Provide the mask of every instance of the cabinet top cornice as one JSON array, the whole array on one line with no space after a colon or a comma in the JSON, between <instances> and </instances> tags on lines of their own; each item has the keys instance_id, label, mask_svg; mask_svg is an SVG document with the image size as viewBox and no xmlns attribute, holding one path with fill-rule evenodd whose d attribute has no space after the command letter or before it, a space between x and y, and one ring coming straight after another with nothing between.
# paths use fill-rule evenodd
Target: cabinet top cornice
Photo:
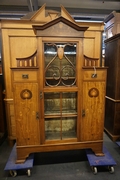
<instances>
[{"instance_id":1,"label":"cabinet top cornice","mask_svg":"<svg viewBox=\"0 0 120 180\"><path fill-rule=\"evenodd\" d=\"M48 28L60 22L62 22L71 27L78 31L85 31L89 28L87 27L81 27L77 25L77 24L70 21L61 16L62 17L60 17L49 22L43 25L33 25L33 28L36 30L43 30Z\"/></svg>"}]
</instances>

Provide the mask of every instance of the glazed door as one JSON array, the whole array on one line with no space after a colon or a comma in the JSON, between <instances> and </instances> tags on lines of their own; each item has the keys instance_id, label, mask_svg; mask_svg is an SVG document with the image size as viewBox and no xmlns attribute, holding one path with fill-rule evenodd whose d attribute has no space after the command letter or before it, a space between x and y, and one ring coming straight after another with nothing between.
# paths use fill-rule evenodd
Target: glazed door
<instances>
[{"instance_id":1,"label":"glazed door","mask_svg":"<svg viewBox=\"0 0 120 180\"><path fill-rule=\"evenodd\" d=\"M14 86L14 98L15 112L16 126L16 130L17 144L18 146L23 145L21 146L28 145L39 145L40 143L39 127L38 104L38 84L36 83L15 83Z\"/></svg>"},{"instance_id":2,"label":"glazed door","mask_svg":"<svg viewBox=\"0 0 120 180\"><path fill-rule=\"evenodd\" d=\"M44 81L44 117L45 137L45 141L50 140L64 140L77 139L77 122L78 118L77 105L78 90L76 80L76 67L77 63L76 56L76 43L44 43Z\"/></svg>"}]
</instances>

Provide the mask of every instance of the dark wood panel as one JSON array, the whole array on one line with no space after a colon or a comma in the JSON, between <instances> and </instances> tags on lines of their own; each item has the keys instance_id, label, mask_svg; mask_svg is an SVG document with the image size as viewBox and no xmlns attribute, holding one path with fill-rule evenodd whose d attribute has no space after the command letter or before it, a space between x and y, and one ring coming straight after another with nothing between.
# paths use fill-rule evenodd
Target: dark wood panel
<instances>
[{"instance_id":1,"label":"dark wood panel","mask_svg":"<svg viewBox=\"0 0 120 180\"><path fill-rule=\"evenodd\" d=\"M108 66L107 80L106 97L105 117L105 122L104 124L105 128L112 139L115 140L119 138L120 136L120 34L118 34L110 38L105 41L106 46L105 53L105 66Z\"/></svg>"},{"instance_id":2,"label":"dark wood panel","mask_svg":"<svg viewBox=\"0 0 120 180\"><path fill-rule=\"evenodd\" d=\"M110 38L110 40L106 42L105 57L105 66L108 66L107 80L107 84L106 95L114 99L120 99L120 79L119 81L120 73L120 58L119 60L120 56L120 35L111 40Z\"/></svg>"},{"instance_id":3,"label":"dark wood panel","mask_svg":"<svg viewBox=\"0 0 120 180\"><path fill-rule=\"evenodd\" d=\"M105 121L105 128L112 134L116 135L120 135L120 102L115 102L108 99L106 99L106 106Z\"/></svg>"}]
</instances>

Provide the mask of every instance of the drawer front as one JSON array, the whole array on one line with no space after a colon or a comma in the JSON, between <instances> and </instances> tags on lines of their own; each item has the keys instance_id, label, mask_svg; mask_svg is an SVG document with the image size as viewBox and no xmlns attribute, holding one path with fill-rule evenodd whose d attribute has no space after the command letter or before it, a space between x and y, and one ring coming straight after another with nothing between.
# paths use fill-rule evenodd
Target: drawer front
<instances>
[{"instance_id":1,"label":"drawer front","mask_svg":"<svg viewBox=\"0 0 120 180\"><path fill-rule=\"evenodd\" d=\"M83 70L83 80L85 80L96 81L101 80L105 81L106 79L106 70L95 70L97 71L91 70Z\"/></svg>"},{"instance_id":2,"label":"drawer front","mask_svg":"<svg viewBox=\"0 0 120 180\"><path fill-rule=\"evenodd\" d=\"M37 81L37 71L18 71L20 72L16 71L13 71L13 81L16 82L26 82L33 81Z\"/></svg>"}]
</instances>

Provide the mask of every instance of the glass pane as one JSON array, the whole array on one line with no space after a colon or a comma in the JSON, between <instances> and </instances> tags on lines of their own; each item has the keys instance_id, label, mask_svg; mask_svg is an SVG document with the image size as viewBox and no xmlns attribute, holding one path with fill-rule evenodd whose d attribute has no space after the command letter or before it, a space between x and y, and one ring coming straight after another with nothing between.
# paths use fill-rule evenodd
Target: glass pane
<instances>
[{"instance_id":1,"label":"glass pane","mask_svg":"<svg viewBox=\"0 0 120 180\"><path fill-rule=\"evenodd\" d=\"M50 140L59 139L60 141L61 137L61 122L60 118L47 118L49 119L45 119L45 138L46 140Z\"/></svg>"},{"instance_id":2,"label":"glass pane","mask_svg":"<svg viewBox=\"0 0 120 180\"><path fill-rule=\"evenodd\" d=\"M44 96L44 109L45 115L60 115L60 93L45 93Z\"/></svg>"},{"instance_id":3,"label":"glass pane","mask_svg":"<svg viewBox=\"0 0 120 180\"><path fill-rule=\"evenodd\" d=\"M62 114L68 113L71 114L75 113L76 115L77 111L77 93L73 92L67 92L65 93L66 92L62 93Z\"/></svg>"},{"instance_id":4,"label":"glass pane","mask_svg":"<svg viewBox=\"0 0 120 180\"><path fill-rule=\"evenodd\" d=\"M76 44L74 43L45 43L44 46L44 51L45 69L45 85L53 87L54 86L71 86L76 85Z\"/></svg>"},{"instance_id":5,"label":"glass pane","mask_svg":"<svg viewBox=\"0 0 120 180\"><path fill-rule=\"evenodd\" d=\"M77 134L76 132L77 128L76 121L77 123L76 117L65 117L67 118L62 118L62 139L72 138L76 138Z\"/></svg>"}]
</instances>

